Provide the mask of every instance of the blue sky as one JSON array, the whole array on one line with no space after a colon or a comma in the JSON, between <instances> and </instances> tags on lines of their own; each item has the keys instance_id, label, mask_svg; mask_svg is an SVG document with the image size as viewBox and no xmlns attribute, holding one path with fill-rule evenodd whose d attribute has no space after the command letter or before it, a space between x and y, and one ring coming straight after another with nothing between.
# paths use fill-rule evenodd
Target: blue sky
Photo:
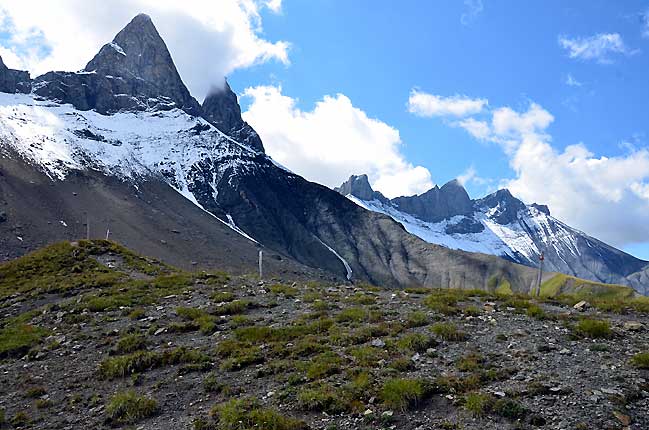
<instances>
[{"instance_id":1,"label":"blue sky","mask_svg":"<svg viewBox=\"0 0 649 430\"><path fill-rule=\"evenodd\" d=\"M441 184L461 174L472 166L484 181L466 183L472 197L478 197L516 175L509 166L509 158L497 145L478 141L461 128L449 126L443 118L422 118L409 113L406 105L412 88L449 97L458 94L489 99L489 104L524 111L532 100L553 114L554 120L547 131L552 135L552 146L558 150L583 142L596 157L624 156L633 147L647 147L649 108L649 84L645 78L649 66L649 39L642 36L644 25L641 14L649 8L649 1L551 1L523 2L483 0L482 10L463 23L462 17L470 9L461 1L401 2L397 8L389 1L321 2L284 1L282 13L264 15L264 34L270 39L288 40L291 44L289 66L272 62L235 72L229 77L233 88L240 93L247 87L265 83L282 86L282 93L296 99L299 107L307 111L326 94L343 93L370 117L377 118L398 129L403 143L401 150L407 160L430 169L433 182ZM623 39L628 53L610 53L604 61L571 58L558 41L561 36L577 38L617 32ZM649 258L649 246L641 243L623 245L636 254ZM571 76L573 85L566 83Z\"/></svg>"},{"instance_id":2,"label":"blue sky","mask_svg":"<svg viewBox=\"0 0 649 430\"><path fill-rule=\"evenodd\" d=\"M0 55L10 67L28 69L34 76L49 70L78 70L138 12L148 13L165 39L184 81L199 100L226 75L241 101L245 118L260 133L268 153L289 168L311 180L335 187L351 174L368 173L374 187L390 196L418 193L459 176L473 198L505 186L526 202L548 203L554 216L607 242L649 260L649 82L649 0L527 1L483 0L448 1L328 0L187 0L167 3L156 0L112 0L108 2L24 0L0 4Z\"/></svg>"},{"instance_id":3,"label":"blue sky","mask_svg":"<svg viewBox=\"0 0 649 430\"><path fill-rule=\"evenodd\" d=\"M640 37L642 26L638 14L649 7L649 2L631 1L620 2L591 0L578 2L552 1L534 2L484 1L482 12L467 25L460 23L466 8L461 2L404 2L396 9L393 2L369 1L341 2L320 0L312 2L286 1L281 15L268 14L264 20L264 31L269 38L291 41L291 66L271 63L237 71L230 76L230 83L237 92L262 83L281 83L284 93L298 99L301 107L308 109L325 94L343 93L370 116L378 118L399 129L407 158L430 169L435 182L440 184L459 175L472 164L482 176L499 179L511 176L507 158L498 148L478 142L461 129L445 126L442 121L422 119L408 113L406 106L410 90L414 87L440 95L465 94L469 96L488 98L491 104L523 107L533 100L552 112L555 118L550 130L556 147L583 142L597 155L615 155L625 151L622 141L646 146L649 111L649 82L645 79L649 65L649 39ZM569 59L558 42L559 35L585 36L603 32L620 32L629 47L642 51L630 56L614 55L612 65ZM486 189L476 184L467 184L472 196L480 196ZM582 83L579 88L566 85L568 75Z\"/></svg>"}]
</instances>

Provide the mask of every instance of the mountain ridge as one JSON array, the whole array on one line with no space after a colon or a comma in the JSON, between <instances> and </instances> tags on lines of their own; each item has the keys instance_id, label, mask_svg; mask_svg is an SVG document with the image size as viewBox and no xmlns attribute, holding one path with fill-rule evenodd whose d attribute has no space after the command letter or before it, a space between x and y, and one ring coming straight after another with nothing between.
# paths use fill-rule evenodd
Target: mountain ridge
<instances>
[{"instance_id":1,"label":"mountain ridge","mask_svg":"<svg viewBox=\"0 0 649 430\"><path fill-rule=\"evenodd\" d=\"M550 215L550 210L547 206L534 203L527 205L515 197L506 189L498 190L482 198L470 200L465 190L455 179L440 187L436 186L420 195L390 199L366 199L375 195L366 175L353 175L340 187L334 188L339 192L352 191L344 194L367 209L387 214L403 224L412 233L431 243L445 245L452 249L460 249L485 252L507 258L514 262L538 268L539 255L543 252L545 269L576 276L594 281L631 286L643 294L649 293L649 284L646 277L649 269L649 262L634 257L563 223ZM459 201L464 205L454 206L443 203L455 196L461 196ZM353 194L357 189L363 189L362 193ZM450 197L444 190L453 190ZM465 206L467 201L471 203L470 210ZM349 187L348 183L355 183L355 188Z\"/></svg>"},{"instance_id":2,"label":"mountain ridge","mask_svg":"<svg viewBox=\"0 0 649 430\"><path fill-rule=\"evenodd\" d=\"M491 255L458 251L428 243L409 233L389 216L365 210L334 191L306 180L280 166L264 153L260 138L240 117L240 108L228 84L224 88L225 99L203 104L197 112L194 103L183 103L184 90L176 101L164 88L185 88L164 43L150 20L140 14L114 39L126 46L103 45L92 64L96 70L77 72L50 72L31 81L32 92L28 94L0 93L0 149L5 154L11 152L50 179L50 186L63 189L67 178L80 172L94 172L102 178L116 179L128 185L117 194L127 198L128 189L139 190L147 180L166 184L200 209L256 246L265 247L305 265L351 279L398 287L417 285L489 289L493 279L507 281L515 291L528 292L535 286L537 274L535 270ZM145 219L131 219L146 238L158 233L154 225L159 214L154 211ZM8 237L14 233L5 228L23 217L31 223L42 223L37 214L25 210L22 214L8 211L9 219L2 227ZM161 73L173 83L160 87L128 74L129 70L148 76ZM101 65L107 58L121 58L120 48L128 58L132 50L145 58L144 64L126 59L120 68L113 64ZM105 109L92 108L96 94L106 98ZM256 267L248 252L245 257L249 267ZM457 202L451 198L447 203L450 211ZM123 75L121 81L112 74L117 71ZM122 87L127 93L114 93ZM221 235L214 240L227 241ZM443 192L458 188L449 186ZM130 223L126 212L124 222ZM139 251L137 243L130 245Z\"/></svg>"}]
</instances>

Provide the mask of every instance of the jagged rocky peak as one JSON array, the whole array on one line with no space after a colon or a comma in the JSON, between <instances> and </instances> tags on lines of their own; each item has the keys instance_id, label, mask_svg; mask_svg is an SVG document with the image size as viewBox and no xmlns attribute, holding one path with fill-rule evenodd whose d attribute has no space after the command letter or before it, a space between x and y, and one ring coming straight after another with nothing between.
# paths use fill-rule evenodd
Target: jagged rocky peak
<instances>
[{"instance_id":1,"label":"jagged rocky peak","mask_svg":"<svg viewBox=\"0 0 649 430\"><path fill-rule=\"evenodd\" d=\"M508 189L501 189L475 202L478 207L485 207L496 210L490 217L501 225L509 224L516 221L518 218L518 212L526 208L525 204L520 200L514 197Z\"/></svg>"},{"instance_id":2,"label":"jagged rocky peak","mask_svg":"<svg viewBox=\"0 0 649 430\"><path fill-rule=\"evenodd\" d=\"M538 203L533 203L529 206L535 207L534 208L543 213L544 213L549 216L551 215L549 208L547 205L537 204Z\"/></svg>"},{"instance_id":3,"label":"jagged rocky peak","mask_svg":"<svg viewBox=\"0 0 649 430\"><path fill-rule=\"evenodd\" d=\"M222 85L217 86L212 89L202 104L203 117L221 131L239 142L244 144L259 152L264 152L263 144L259 136L253 128L242 119L240 106L236 95L225 80Z\"/></svg>"},{"instance_id":4,"label":"jagged rocky peak","mask_svg":"<svg viewBox=\"0 0 649 430\"><path fill-rule=\"evenodd\" d=\"M452 180L441 187L436 186L421 195L394 198L392 201L401 210L417 217L425 221L436 222L458 215L468 215L472 213L473 209L473 204L468 194L460 182L456 180Z\"/></svg>"},{"instance_id":5,"label":"jagged rocky peak","mask_svg":"<svg viewBox=\"0 0 649 430\"><path fill-rule=\"evenodd\" d=\"M9 69L4 63L0 56L0 92L11 93L27 93L31 92L31 80L28 72L19 70Z\"/></svg>"},{"instance_id":6,"label":"jagged rocky peak","mask_svg":"<svg viewBox=\"0 0 649 430\"><path fill-rule=\"evenodd\" d=\"M351 175L349 179L343 183L340 187L334 188L335 191L343 195L352 195L362 200L370 201L374 200L387 201L387 199L379 192L373 190L369 182L368 176L365 174L360 175Z\"/></svg>"},{"instance_id":7,"label":"jagged rocky peak","mask_svg":"<svg viewBox=\"0 0 649 430\"><path fill-rule=\"evenodd\" d=\"M75 73L65 72L50 72L37 78L34 93L64 103L70 103L80 110L94 109L103 114L113 113L122 110L166 110L174 108L180 108L193 115L200 115L200 105L190 94L179 75L168 49L148 15L140 14L125 26L111 42L103 46L82 72Z\"/></svg>"}]
</instances>

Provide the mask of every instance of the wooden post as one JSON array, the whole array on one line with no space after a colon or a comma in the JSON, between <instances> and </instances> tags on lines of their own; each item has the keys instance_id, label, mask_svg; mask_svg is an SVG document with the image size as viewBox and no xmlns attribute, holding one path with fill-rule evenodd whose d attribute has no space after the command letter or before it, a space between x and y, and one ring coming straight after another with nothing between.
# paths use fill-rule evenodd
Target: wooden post
<instances>
[{"instance_id":1,"label":"wooden post","mask_svg":"<svg viewBox=\"0 0 649 430\"><path fill-rule=\"evenodd\" d=\"M263 278L263 251L261 250L259 250L259 277L261 281Z\"/></svg>"},{"instance_id":2,"label":"wooden post","mask_svg":"<svg viewBox=\"0 0 649 430\"><path fill-rule=\"evenodd\" d=\"M544 254L542 251L539 257L539 267L537 285L536 297L540 296L541 285L542 281L543 267L544 258Z\"/></svg>"}]
</instances>

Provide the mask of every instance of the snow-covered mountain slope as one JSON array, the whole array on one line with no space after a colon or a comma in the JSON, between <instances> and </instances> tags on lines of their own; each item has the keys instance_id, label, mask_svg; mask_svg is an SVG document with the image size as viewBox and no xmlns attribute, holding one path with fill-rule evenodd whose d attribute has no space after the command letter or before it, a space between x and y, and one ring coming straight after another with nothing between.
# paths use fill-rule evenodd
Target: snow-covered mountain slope
<instances>
[{"instance_id":1,"label":"snow-covered mountain slope","mask_svg":"<svg viewBox=\"0 0 649 430\"><path fill-rule=\"evenodd\" d=\"M92 111L79 111L68 105L55 104L30 94L12 94L0 93L0 138L5 145L31 164L42 167L47 175L54 179L63 180L71 170L91 169L124 179L143 178L152 175L161 175L186 198L198 205L193 193L195 185L194 177L198 164L209 157L219 168L210 179L210 186L216 191L224 170L239 171L256 168L260 157L269 158L231 139L202 118L191 116L179 109L164 111L123 112L108 116ZM220 220L242 234L230 218Z\"/></svg>"},{"instance_id":2,"label":"snow-covered mountain slope","mask_svg":"<svg viewBox=\"0 0 649 430\"><path fill-rule=\"evenodd\" d=\"M463 288L489 288L494 279L509 282L514 290L528 292L537 280L535 270L494 256L456 251L430 244L409 233L389 216L366 210L324 186L311 183L281 167L264 153L263 144L255 131L241 119L236 96L226 84L221 92L210 94L201 105L191 96L174 66L172 58L149 17L139 14L79 72L49 72L32 80L27 73L0 67L0 113L0 224L0 244L13 247L0 252L13 256L19 230L22 244L41 245L39 235L45 235L49 241L78 237L80 212L115 227L114 235L128 238L133 249L172 253L185 261L190 253L194 261L206 261L215 250L223 251L222 262L232 247L222 229L237 237L241 255L250 256L250 247L265 247L307 266L340 276L390 286L424 285ZM446 212L469 207L463 196L444 197L452 186L426 196ZM179 246L180 238L169 243L169 232L184 230L192 242ZM430 216L422 202L405 199L403 205ZM76 236L58 226L67 219L76 219ZM206 226L206 219L219 225L221 230Z\"/></svg>"},{"instance_id":3,"label":"snow-covered mountain slope","mask_svg":"<svg viewBox=\"0 0 649 430\"><path fill-rule=\"evenodd\" d=\"M404 197L390 200L372 190L366 176L354 176L337 190L344 192L347 198L366 209L388 215L403 225L407 231L428 242L454 249L497 255L515 262L538 268L540 254L544 253L544 269L564 273L595 281L628 285L645 294L648 292L646 278L642 273L647 270L648 263L614 248L552 217L547 207L535 204L527 205L514 197L506 190L501 190L481 199L470 201L463 188L454 182L427 192L428 196L418 202L419 196ZM444 213L434 210L428 210L433 204L443 208ZM449 201L462 203L454 205L442 204ZM470 202L470 210L466 210L466 202ZM427 220L423 220L421 214L426 214ZM404 199L408 199L408 204L404 204Z\"/></svg>"}]
</instances>

